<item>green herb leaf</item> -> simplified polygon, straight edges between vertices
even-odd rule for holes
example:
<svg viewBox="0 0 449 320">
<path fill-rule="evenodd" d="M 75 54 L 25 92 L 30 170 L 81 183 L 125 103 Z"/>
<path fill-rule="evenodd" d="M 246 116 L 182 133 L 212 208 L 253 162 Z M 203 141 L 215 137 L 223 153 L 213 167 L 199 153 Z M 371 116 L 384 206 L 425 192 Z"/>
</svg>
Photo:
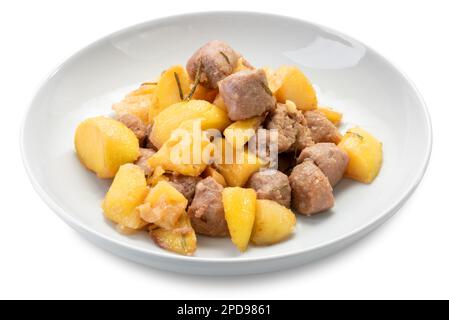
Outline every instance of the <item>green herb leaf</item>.
<svg viewBox="0 0 449 320">
<path fill-rule="evenodd" d="M 191 89 L 191 90 L 185 99 L 187 101 L 189 101 L 192 97 L 195 92 L 198 85 L 200 81 L 200 76 L 202 67 L 202 63 L 201 60 L 196 71 L 194 83 Z"/>
<path fill-rule="evenodd" d="M 141 84 L 141 86 L 150 85 L 156 85 L 159 83 L 157 82 L 145 82 Z"/>
<path fill-rule="evenodd" d="M 229 57 L 222 51 L 220 51 L 220 53 L 225 59 L 230 66 L 231 64 Z"/>
<path fill-rule="evenodd" d="M 183 94 L 181 85 L 179 77 L 177 73 L 175 72 L 174 71 L 174 76 L 178 87 L 179 95 L 181 100 L 184 100 L 184 96 Z"/>
<path fill-rule="evenodd" d="M 261 81 L 260 83 L 262 87 L 263 87 L 267 94 L 271 95 L 272 96 L 273 94 L 269 87 L 264 83 L 266 82 Z"/>
</svg>

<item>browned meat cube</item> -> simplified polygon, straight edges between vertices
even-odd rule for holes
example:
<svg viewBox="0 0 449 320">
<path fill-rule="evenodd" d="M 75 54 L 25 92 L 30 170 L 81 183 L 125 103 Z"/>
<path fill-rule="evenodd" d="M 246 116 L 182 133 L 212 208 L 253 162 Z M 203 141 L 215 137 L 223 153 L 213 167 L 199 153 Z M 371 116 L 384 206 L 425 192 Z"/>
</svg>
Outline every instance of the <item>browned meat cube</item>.
<svg viewBox="0 0 449 320">
<path fill-rule="evenodd" d="M 278 103 L 275 109 L 271 111 L 266 121 L 265 125 L 267 129 L 274 129 L 278 131 L 278 153 L 297 151 L 314 144 L 311 133 L 306 124 L 305 118 L 301 111 L 288 109 L 285 104 Z"/>
<path fill-rule="evenodd" d="M 311 159 L 306 159 L 306 160 L 294 168 L 289 178 L 290 183 L 292 190 L 292 207 L 301 214 L 309 216 L 331 208 L 334 204 L 333 190 L 327 178 L 319 168 L 315 165 Z"/>
<path fill-rule="evenodd" d="M 223 186 L 216 182 L 211 176 L 202 180 L 196 185 L 195 195 L 191 205 L 188 210 L 188 214 L 190 218 L 192 226 L 197 233 L 214 237 L 219 237 L 228 235 L 228 229 L 224 213 L 222 198 Z"/>
<path fill-rule="evenodd" d="M 319 143 L 314 145 L 303 150 L 300 155 L 298 159 L 298 163 L 302 163 L 306 159 L 312 159 L 314 162 L 328 178 L 331 185 L 334 186 L 341 180 L 348 164 L 349 158 L 346 152 L 338 147 L 332 143 Z"/>
<path fill-rule="evenodd" d="M 325 142 L 329 142 L 337 144 L 340 140 L 341 136 L 336 126 L 331 122 L 321 113 L 317 111 L 308 111 L 304 114 L 306 121 L 307 125 L 311 132 L 312 138 L 315 143 Z"/>
<path fill-rule="evenodd" d="M 264 170 L 266 171 L 255 172 L 250 178 L 247 184 L 247 186 L 256 190 L 258 199 L 266 199 L 275 201 L 284 206 L 288 208 L 290 207 L 291 197 L 291 188 L 289 182 L 288 176 L 281 172 L 277 170 Z"/>
<path fill-rule="evenodd" d="M 217 83 L 232 73 L 236 67 L 240 54 L 236 52 L 226 43 L 221 41 L 213 40 L 204 45 L 194 53 L 192 57 L 188 60 L 186 68 L 190 78 L 194 81 L 198 69 L 201 63 L 200 79 L 200 83 L 206 87 L 213 89 L 217 89 Z"/>
<path fill-rule="evenodd" d="M 220 94 L 223 99 L 226 106 L 229 118 L 234 121 L 247 119 L 264 114 L 266 112 L 272 110 L 275 106 L 275 99 L 268 88 L 268 84 L 265 72 L 262 70 L 253 70 L 249 71 L 241 71 L 233 74 L 220 81 L 218 85 Z"/>
<path fill-rule="evenodd" d="M 286 105 L 279 103 L 275 106 L 277 107 L 271 111 L 266 121 L 265 126 L 268 129 L 274 129 L 278 131 L 278 152 L 280 153 L 290 151 L 294 149 L 297 138 L 299 131 L 299 127 L 303 118 L 303 117 L 300 111 L 291 111 L 287 109 Z"/>
<path fill-rule="evenodd" d="M 144 172 L 146 176 L 150 176 L 152 174 L 153 170 L 148 164 L 148 159 L 153 155 L 157 152 L 156 151 L 150 148 L 140 148 L 140 155 L 138 159 L 136 160 L 135 164 L 141 168 Z"/>
<path fill-rule="evenodd" d="M 141 145 L 145 142 L 147 135 L 147 129 L 145 125 L 142 120 L 138 117 L 132 114 L 125 113 L 117 116 L 117 120 L 121 122 L 125 125 L 131 130 L 132 130 L 138 139 Z"/>
<path fill-rule="evenodd" d="M 296 148 L 295 152 L 300 151 L 307 147 L 311 146 L 315 143 L 312 137 L 312 133 L 306 123 L 307 123 L 303 115 L 303 120 L 299 126 L 299 132 L 297 138 L 296 144 Z"/>
<path fill-rule="evenodd" d="M 172 186 L 176 188 L 180 193 L 182 193 L 189 203 L 191 203 L 193 199 L 195 192 L 195 190 L 197 183 L 202 179 L 198 177 L 187 176 L 180 174 L 172 174 L 168 176 L 169 182 Z"/>
</svg>

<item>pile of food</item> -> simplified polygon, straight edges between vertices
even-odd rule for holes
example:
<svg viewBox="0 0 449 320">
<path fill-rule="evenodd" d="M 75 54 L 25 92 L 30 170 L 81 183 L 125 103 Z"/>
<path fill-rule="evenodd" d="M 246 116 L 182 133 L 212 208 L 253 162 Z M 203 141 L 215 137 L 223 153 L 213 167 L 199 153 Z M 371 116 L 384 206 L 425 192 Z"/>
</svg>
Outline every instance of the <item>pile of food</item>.
<svg viewBox="0 0 449 320">
<path fill-rule="evenodd" d="M 308 216 L 331 209 L 334 204 L 333 188 L 344 176 L 365 183 L 373 182 L 382 165 L 382 144 L 368 132 L 358 126 L 341 135 L 338 129 L 343 114 L 326 107 L 319 106 L 314 88 L 306 76 L 296 66 L 282 66 L 276 70 L 269 68 L 255 68 L 239 53 L 222 41 L 210 41 L 196 51 L 184 67 L 178 65 L 165 70 L 156 81 L 144 83 L 120 102 L 113 105 L 114 117 L 101 116 L 87 119 L 78 126 L 75 135 L 75 148 L 81 163 L 100 178 L 114 178 L 102 204 L 105 216 L 116 224 L 119 231 L 126 235 L 144 229 L 159 247 L 181 254 L 192 255 L 196 250 L 198 234 L 211 237 L 229 237 L 240 251 L 245 251 L 250 242 L 256 245 L 270 245 L 285 240 L 294 232 L 297 214 Z M 176 156 L 179 150 L 188 151 L 188 156 L 181 161 Z M 229 149 L 233 151 L 231 161 L 223 160 Z"/>
</svg>

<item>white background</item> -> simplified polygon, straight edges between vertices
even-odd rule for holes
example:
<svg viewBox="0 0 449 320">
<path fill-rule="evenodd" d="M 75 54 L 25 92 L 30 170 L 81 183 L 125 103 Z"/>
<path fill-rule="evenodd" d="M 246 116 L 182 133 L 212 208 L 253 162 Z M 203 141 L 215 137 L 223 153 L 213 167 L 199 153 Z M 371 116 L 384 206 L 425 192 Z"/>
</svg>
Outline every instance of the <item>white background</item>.
<svg viewBox="0 0 449 320">
<path fill-rule="evenodd" d="M 449 298 L 449 207 L 448 169 L 449 67 L 449 23 L 447 1 L 320 1 L 240 1 L 81 1 L 20 1 L 0 1 L 0 106 L 2 113 L 0 124 L 0 298 L 136 298 L 157 299 L 292 298 Z M 429 168 L 421 185 L 405 206 L 388 222 L 365 239 L 337 254 L 296 269 L 263 275 L 219 278 L 182 275 L 155 270 L 118 258 L 90 244 L 58 218 L 34 192 L 23 169 L 19 149 L 19 128 L 25 110 L 37 87 L 49 72 L 76 51 L 99 38 L 119 29 L 154 18 L 188 12 L 226 9 L 259 11 L 289 15 L 328 26 L 359 39 L 380 52 L 404 70 L 417 86 L 426 101 L 432 117 L 434 130 L 434 148 Z"/>
</svg>

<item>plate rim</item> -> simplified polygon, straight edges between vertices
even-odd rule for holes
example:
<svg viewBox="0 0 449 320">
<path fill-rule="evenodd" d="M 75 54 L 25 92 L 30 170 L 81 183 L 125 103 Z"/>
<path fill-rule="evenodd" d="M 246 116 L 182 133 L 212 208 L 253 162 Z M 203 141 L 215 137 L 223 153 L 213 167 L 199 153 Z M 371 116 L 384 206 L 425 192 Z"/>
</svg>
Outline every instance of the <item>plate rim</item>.
<svg viewBox="0 0 449 320">
<path fill-rule="evenodd" d="M 380 225 L 397 212 L 400 207 L 409 199 L 422 180 L 429 164 L 433 145 L 433 134 L 431 117 L 427 106 L 422 96 L 414 83 L 402 70 L 398 65 L 363 42 L 334 29 L 320 24 L 290 16 L 264 12 L 246 11 L 208 11 L 192 12 L 166 16 L 138 23 L 121 29 L 106 35 L 92 42 L 71 55 L 61 63 L 41 81 L 24 111 L 20 128 L 20 151 L 23 165 L 33 187 L 42 200 L 64 221 L 77 231 L 88 233 L 107 243 L 111 243 L 116 247 L 152 257 L 153 256 L 171 262 L 177 262 L 219 264 L 241 264 L 286 259 L 322 251 L 334 247 L 344 246 L 345 242 L 352 243 L 351 239 L 363 236 Z M 375 54 L 398 73 L 414 92 L 424 113 L 427 134 L 425 156 L 424 160 L 415 174 L 413 181 L 389 207 L 359 227 L 350 232 L 304 250 L 273 254 L 262 257 L 245 257 L 241 256 L 229 257 L 208 257 L 184 256 L 164 251 L 156 252 L 137 247 L 109 237 L 84 224 L 60 206 L 47 192 L 40 184 L 33 172 L 26 156 L 25 143 L 25 133 L 28 118 L 38 96 L 45 86 L 56 74 L 73 60 L 91 48 L 98 45 L 107 40 L 122 33 L 131 32 L 143 27 L 155 27 L 162 23 L 168 23 L 184 18 L 195 18 L 213 15 L 233 15 L 267 17 L 294 21 L 313 27 L 317 27 L 359 43 Z"/>
</svg>

